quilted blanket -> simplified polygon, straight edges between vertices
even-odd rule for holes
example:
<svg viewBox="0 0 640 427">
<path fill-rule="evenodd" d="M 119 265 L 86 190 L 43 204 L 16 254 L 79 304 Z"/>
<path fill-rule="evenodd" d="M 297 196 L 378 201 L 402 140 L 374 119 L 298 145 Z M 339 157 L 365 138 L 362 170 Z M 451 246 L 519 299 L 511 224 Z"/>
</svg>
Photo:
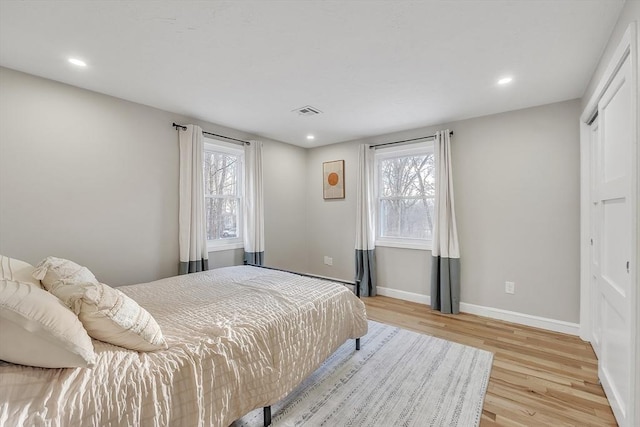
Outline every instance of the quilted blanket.
<svg viewBox="0 0 640 427">
<path fill-rule="evenodd" d="M 43 369 L 0 362 L 0 425 L 61 426 L 226 426 L 253 409 L 273 404 L 283 397 L 312 372 L 347 339 L 361 337 L 368 331 L 364 304 L 342 284 L 257 267 L 239 266 L 219 269 L 118 288 L 148 310 L 158 322 L 168 344 L 168 349 L 154 352 L 136 352 L 94 340 L 98 361 L 94 369 Z"/>
</svg>

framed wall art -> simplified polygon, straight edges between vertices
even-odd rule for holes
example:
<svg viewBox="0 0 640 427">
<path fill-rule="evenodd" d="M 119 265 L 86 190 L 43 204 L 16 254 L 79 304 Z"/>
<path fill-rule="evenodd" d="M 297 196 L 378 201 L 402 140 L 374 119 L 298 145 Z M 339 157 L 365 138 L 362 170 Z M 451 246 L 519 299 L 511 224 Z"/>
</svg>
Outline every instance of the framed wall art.
<svg viewBox="0 0 640 427">
<path fill-rule="evenodd" d="M 335 160 L 337 161 L 323 162 L 323 199 L 345 199 L 344 170 L 344 160 Z"/>
</svg>

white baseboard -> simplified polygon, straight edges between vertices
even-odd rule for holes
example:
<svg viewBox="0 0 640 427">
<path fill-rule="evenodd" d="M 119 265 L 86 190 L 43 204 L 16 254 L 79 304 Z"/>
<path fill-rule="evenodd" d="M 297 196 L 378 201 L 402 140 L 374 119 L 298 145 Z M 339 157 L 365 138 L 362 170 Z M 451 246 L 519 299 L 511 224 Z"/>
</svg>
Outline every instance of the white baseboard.
<svg viewBox="0 0 640 427">
<path fill-rule="evenodd" d="M 399 290 L 391 288 L 382 287 L 378 286 L 376 289 L 378 295 L 387 296 L 393 298 L 414 302 L 419 303 L 430 305 L 430 296 Z"/>
<path fill-rule="evenodd" d="M 538 328 L 572 335 L 579 336 L 580 328 L 579 324 L 521 313 L 490 307 L 483 306 L 461 302 L 460 307 L 461 312 L 477 315 L 490 318 Z M 377 294 L 399 299 L 423 304 L 430 305 L 430 296 L 384 287 L 377 287 Z"/>
<path fill-rule="evenodd" d="M 519 324 L 572 335 L 579 336 L 580 328 L 579 324 L 516 312 L 490 307 L 482 306 L 461 302 L 460 309 L 463 312 Z"/>
</svg>

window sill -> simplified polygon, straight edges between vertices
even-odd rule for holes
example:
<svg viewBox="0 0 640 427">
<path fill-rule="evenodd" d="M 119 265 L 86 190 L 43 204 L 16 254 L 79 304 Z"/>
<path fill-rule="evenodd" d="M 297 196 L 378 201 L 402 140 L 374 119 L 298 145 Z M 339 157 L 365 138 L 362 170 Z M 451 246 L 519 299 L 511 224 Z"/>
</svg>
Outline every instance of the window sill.
<svg viewBox="0 0 640 427">
<path fill-rule="evenodd" d="M 207 251 L 210 252 L 223 251 L 244 248 L 244 242 L 240 241 L 233 240 L 228 242 L 215 242 L 207 241 Z"/>
<path fill-rule="evenodd" d="M 421 250 L 428 251 L 432 250 L 432 242 L 417 242 L 394 240 L 396 241 L 388 240 L 375 240 L 375 246 L 408 249 Z"/>
</svg>

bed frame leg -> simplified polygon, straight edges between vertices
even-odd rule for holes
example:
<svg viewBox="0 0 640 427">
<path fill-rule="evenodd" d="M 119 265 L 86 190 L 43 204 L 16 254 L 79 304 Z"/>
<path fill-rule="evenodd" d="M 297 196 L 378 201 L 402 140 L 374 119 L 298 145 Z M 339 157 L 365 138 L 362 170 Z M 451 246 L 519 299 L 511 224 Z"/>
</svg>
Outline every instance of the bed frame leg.
<svg viewBox="0 0 640 427">
<path fill-rule="evenodd" d="M 358 338 L 354 341 L 356 342 L 356 350 L 360 350 L 360 338 Z"/>
<path fill-rule="evenodd" d="M 271 407 L 269 406 L 263 408 L 264 421 L 264 425 L 265 427 L 270 426 L 272 421 L 271 418 Z"/>
</svg>

